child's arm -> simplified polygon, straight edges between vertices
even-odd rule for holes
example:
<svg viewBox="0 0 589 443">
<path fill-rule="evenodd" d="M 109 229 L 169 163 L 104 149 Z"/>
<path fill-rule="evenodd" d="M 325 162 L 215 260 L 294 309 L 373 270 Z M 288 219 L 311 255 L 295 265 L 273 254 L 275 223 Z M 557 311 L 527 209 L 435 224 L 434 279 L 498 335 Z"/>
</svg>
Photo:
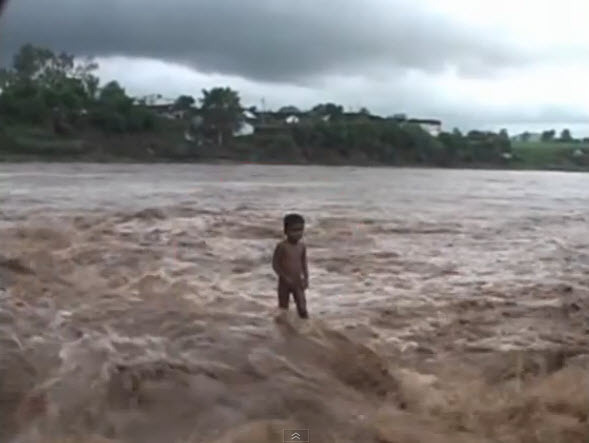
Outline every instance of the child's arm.
<svg viewBox="0 0 589 443">
<path fill-rule="evenodd" d="M 309 285 L 309 275 L 307 258 L 306 249 L 306 244 L 303 248 L 302 254 L 303 268 L 303 274 L 304 280 L 303 285 L 304 289 L 307 289 Z"/>
<path fill-rule="evenodd" d="M 277 275 L 281 278 L 288 284 L 292 284 L 291 280 L 285 273 L 282 269 L 280 265 L 281 261 L 281 255 L 283 251 L 283 244 L 278 244 L 275 249 L 273 256 L 272 265 L 273 269 Z"/>
</svg>

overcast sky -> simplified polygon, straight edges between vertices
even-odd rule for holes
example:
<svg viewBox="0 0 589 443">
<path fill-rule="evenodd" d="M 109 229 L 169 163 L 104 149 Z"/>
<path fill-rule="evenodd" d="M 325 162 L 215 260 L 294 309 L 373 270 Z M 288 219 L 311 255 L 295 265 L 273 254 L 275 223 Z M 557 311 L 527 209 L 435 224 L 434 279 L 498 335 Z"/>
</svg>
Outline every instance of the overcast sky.
<svg viewBox="0 0 589 443">
<path fill-rule="evenodd" d="M 0 57 L 5 63 L 19 46 L 27 42 L 96 58 L 101 66 L 99 74 L 103 80 L 117 79 L 134 95 L 158 93 L 171 97 L 186 93 L 199 97 L 202 88 L 227 85 L 239 90 L 244 104 L 261 106 L 262 97 L 269 109 L 289 104 L 307 108 L 319 102 L 334 101 L 354 110 L 362 106 L 382 115 L 404 112 L 414 117 L 439 118 L 447 129 L 457 126 L 462 129 L 507 127 L 511 132 L 533 129 L 570 127 L 575 135 L 589 135 L 589 26 L 589 1 L 583 0 L 172 0 L 10 0 L 0 20 Z"/>
</svg>

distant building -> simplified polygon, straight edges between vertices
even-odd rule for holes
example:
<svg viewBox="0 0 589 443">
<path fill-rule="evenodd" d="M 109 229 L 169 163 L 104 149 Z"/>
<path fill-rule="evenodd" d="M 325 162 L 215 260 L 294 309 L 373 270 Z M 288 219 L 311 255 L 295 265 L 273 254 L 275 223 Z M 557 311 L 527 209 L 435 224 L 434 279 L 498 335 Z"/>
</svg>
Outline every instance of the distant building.
<svg viewBox="0 0 589 443">
<path fill-rule="evenodd" d="M 436 137 L 442 132 L 442 123 L 440 120 L 432 119 L 418 119 L 415 118 L 406 120 L 407 123 L 412 124 L 416 124 L 420 126 L 424 131 L 428 132 L 431 136 Z"/>
<path fill-rule="evenodd" d="M 137 106 L 144 106 L 161 117 L 166 118 L 171 120 L 182 119 L 185 117 L 187 111 L 176 109 L 175 104 L 175 100 L 165 98 L 158 94 L 134 99 L 134 104 Z"/>
<path fill-rule="evenodd" d="M 151 110 L 160 116 L 171 120 L 182 119 L 186 116 L 186 110 L 181 110 L 175 109 L 174 104 L 171 105 L 147 105 L 147 108 Z"/>
<path fill-rule="evenodd" d="M 301 123 L 301 120 L 305 117 L 305 113 L 298 113 L 282 112 L 282 110 L 273 112 L 272 111 L 258 112 L 255 119 L 246 118 L 247 121 L 254 127 L 256 132 L 271 133 L 280 133 L 289 130 L 288 125 L 295 125 Z"/>
<path fill-rule="evenodd" d="M 300 121 L 299 117 L 295 115 L 288 115 L 290 116 L 286 117 L 285 122 L 288 124 L 298 124 Z"/>
<path fill-rule="evenodd" d="M 442 131 L 442 123 L 440 120 L 432 119 L 408 118 L 405 113 L 397 113 L 387 118 L 388 120 L 392 120 L 396 122 L 401 125 L 406 124 L 414 124 L 418 125 L 425 131 L 433 137 L 437 137 Z"/>
<path fill-rule="evenodd" d="M 395 114 L 394 116 L 386 118 L 365 112 L 345 112 L 340 114 L 335 117 L 329 114 L 320 114 L 316 112 L 285 112 L 288 111 L 295 111 L 296 108 L 285 107 L 278 111 L 253 112 L 250 110 L 243 111 L 245 121 L 255 128 L 255 132 L 262 133 L 278 133 L 289 131 L 288 125 L 295 125 L 318 120 L 328 123 L 335 120 L 349 124 L 362 124 L 367 121 L 378 121 L 393 120 L 400 124 L 416 124 L 433 137 L 437 137 L 442 132 L 442 121 L 434 119 L 421 119 L 417 118 L 407 119 L 406 114 Z"/>
<path fill-rule="evenodd" d="M 243 111 L 243 115 L 246 120 L 256 120 L 257 118 L 257 116 L 251 111 L 246 109 L 246 110 Z"/>
<path fill-rule="evenodd" d="M 344 112 L 339 118 L 350 123 L 363 123 L 367 120 L 372 121 L 381 121 L 385 119 L 380 116 L 375 115 L 365 112 Z"/>
<path fill-rule="evenodd" d="M 240 126 L 237 130 L 233 132 L 234 137 L 248 136 L 254 134 L 255 130 L 253 125 L 245 121 L 240 124 Z"/>
</svg>

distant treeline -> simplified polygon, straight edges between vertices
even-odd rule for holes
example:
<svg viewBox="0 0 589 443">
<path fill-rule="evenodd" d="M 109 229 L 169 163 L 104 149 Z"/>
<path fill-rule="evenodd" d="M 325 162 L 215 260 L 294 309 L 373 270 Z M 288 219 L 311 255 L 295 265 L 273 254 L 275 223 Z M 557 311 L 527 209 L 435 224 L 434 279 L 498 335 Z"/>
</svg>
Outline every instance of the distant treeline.
<svg viewBox="0 0 589 443">
<path fill-rule="evenodd" d="M 519 141 L 528 142 L 538 141 L 549 142 L 574 143 L 589 143 L 589 138 L 575 139 L 572 135 L 570 130 L 565 128 L 560 133 L 557 138 L 557 133 L 554 129 L 542 131 L 542 132 L 538 134 L 534 134 L 526 131 L 515 138 Z"/>
<path fill-rule="evenodd" d="M 217 151 L 226 157 L 258 161 L 297 162 L 329 161 L 334 162 L 367 162 L 385 164 L 427 164 L 445 166 L 468 164 L 503 164 L 511 159 L 511 142 L 506 130 L 499 133 L 474 131 L 464 134 L 457 130 L 434 137 L 417 124 L 397 119 L 374 116 L 366 109 L 352 115 L 343 111 L 343 107 L 332 103 L 320 104 L 305 112 L 306 118 L 290 122 L 280 121 L 269 130 L 262 124 L 253 123 L 253 133 L 245 136 L 235 136 L 256 110 L 251 108 L 249 115 L 242 105 L 238 92 L 226 87 L 202 91 L 202 96 L 197 100 L 188 95 L 181 95 L 171 107 L 183 124 L 172 123 L 146 99 L 132 98 L 115 80 L 102 85 L 95 73 L 99 66 L 91 59 L 80 60 L 66 53 L 57 54 L 50 50 L 28 44 L 15 55 L 10 68 L 0 70 L 0 149 L 11 144 L 13 152 L 18 143 L 10 142 L 10 134 L 19 134 L 13 128 L 38 128 L 58 137 L 82 139 L 89 134 L 106 136 L 114 145 L 117 136 L 131 142 L 130 136 L 139 135 L 151 155 L 196 158 L 205 152 L 209 158 Z M 173 130 L 180 133 L 181 137 L 165 137 L 161 134 Z M 282 107 L 283 112 L 301 113 L 295 107 Z M 157 137 L 158 143 L 145 142 L 152 134 Z"/>
</svg>

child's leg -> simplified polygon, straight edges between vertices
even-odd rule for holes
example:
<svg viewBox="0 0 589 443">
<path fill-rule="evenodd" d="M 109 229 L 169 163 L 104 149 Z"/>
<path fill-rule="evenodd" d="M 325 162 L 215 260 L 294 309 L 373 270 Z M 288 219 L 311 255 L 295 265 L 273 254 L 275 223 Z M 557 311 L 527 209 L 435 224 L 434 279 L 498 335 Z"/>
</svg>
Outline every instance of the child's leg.
<svg viewBox="0 0 589 443">
<path fill-rule="evenodd" d="M 279 308 L 284 310 L 288 310 L 289 306 L 289 298 L 291 290 L 282 280 L 279 280 L 277 293 L 278 291 L 278 302 Z"/>
<path fill-rule="evenodd" d="M 306 304 L 306 299 L 305 292 L 302 288 L 298 288 L 293 290 L 293 296 L 297 308 L 298 314 L 300 318 L 308 318 L 308 314 Z"/>
</svg>

